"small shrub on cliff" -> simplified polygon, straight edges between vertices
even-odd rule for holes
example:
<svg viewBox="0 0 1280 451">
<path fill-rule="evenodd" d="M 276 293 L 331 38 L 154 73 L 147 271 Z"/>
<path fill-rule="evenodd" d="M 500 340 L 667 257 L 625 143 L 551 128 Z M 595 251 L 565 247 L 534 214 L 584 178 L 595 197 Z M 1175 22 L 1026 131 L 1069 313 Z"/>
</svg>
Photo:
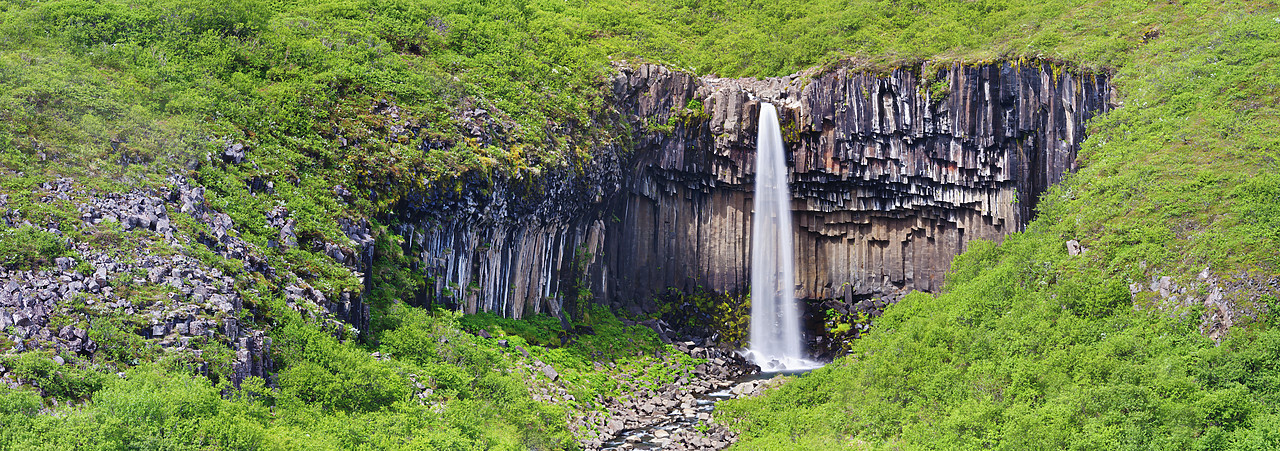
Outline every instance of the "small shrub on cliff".
<svg viewBox="0 0 1280 451">
<path fill-rule="evenodd" d="M 863 329 L 872 325 L 872 318 L 863 312 L 854 312 L 850 314 L 842 313 L 834 309 L 828 309 L 824 314 L 823 322 L 826 336 L 829 340 L 828 349 L 838 355 L 844 355 L 851 352 L 854 341 L 862 336 Z"/>
<path fill-rule="evenodd" d="M 54 361 L 51 355 L 43 352 L 27 352 L 8 360 L 6 364 L 19 381 L 38 387 L 44 396 L 69 401 L 77 401 L 86 399 L 102 388 L 107 380 L 106 375 L 98 371 L 68 364 L 60 364 Z"/>
<path fill-rule="evenodd" d="M 22 227 L 0 231 L 0 264 L 10 269 L 21 269 L 30 270 L 48 266 L 52 264 L 55 258 L 71 255 L 64 243 L 64 239 L 52 233 L 29 226 Z"/>
<path fill-rule="evenodd" d="M 421 271 L 415 271 L 411 256 L 405 254 L 402 247 L 403 238 L 390 232 L 386 227 L 374 222 L 374 230 L 376 237 L 371 274 L 372 286 L 366 298 L 371 307 L 371 328 L 375 335 L 380 331 L 394 326 L 393 305 L 408 300 L 413 300 L 424 286 L 424 277 Z"/>
<path fill-rule="evenodd" d="M 686 293 L 673 289 L 668 290 L 661 298 L 658 303 L 663 320 L 677 330 L 685 329 L 716 337 L 717 342 L 739 346 L 745 344 L 749 331 L 750 309 L 750 295 L 734 296 L 699 287 L 694 292 Z"/>
</svg>

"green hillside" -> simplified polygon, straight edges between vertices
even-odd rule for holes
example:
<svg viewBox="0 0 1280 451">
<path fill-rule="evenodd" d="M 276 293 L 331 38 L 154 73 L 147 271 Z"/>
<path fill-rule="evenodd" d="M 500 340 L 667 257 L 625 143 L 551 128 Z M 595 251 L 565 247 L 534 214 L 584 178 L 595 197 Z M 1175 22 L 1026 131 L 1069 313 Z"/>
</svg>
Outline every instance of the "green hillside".
<svg viewBox="0 0 1280 451">
<path fill-rule="evenodd" d="M 307 275 L 309 284 L 329 294 L 360 287 L 361 281 L 313 247 L 277 248 L 261 217 L 281 204 L 295 215 L 299 239 L 317 243 L 346 241 L 336 219 L 375 217 L 403 195 L 425 187 L 463 189 L 468 180 L 575 167 L 605 144 L 628 141 L 606 99 L 615 65 L 655 62 L 702 75 L 766 77 L 841 64 L 876 72 L 898 67 L 1034 58 L 1060 66 L 1112 72 L 1119 107 L 1092 122 L 1077 172 L 1042 196 L 1036 221 L 1000 244 L 980 243 L 956 259 L 942 294 L 912 294 L 885 313 L 849 356 L 758 398 L 721 403 L 722 421 L 741 433 L 738 449 L 1280 449 L 1280 315 L 1273 311 L 1280 278 L 1280 6 L 1276 2 L 992 0 L 655 1 L 221 1 L 0 1 L 0 190 L 15 227 L 0 226 L 0 263 L 9 270 L 38 271 L 73 253 L 65 238 L 110 250 L 126 244 L 176 254 L 137 232 L 70 227 L 81 215 L 67 202 L 43 202 L 40 186 L 64 176 L 98 195 L 164 187 L 175 174 L 206 188 L 208 204 L 233 218 L 241 238 L 281 270 Z M 244 274 L 235 288 L 256 300 L 257 313 L 243 320 L 270 331 L 278 356 L 279 382 L 272 388 L 259 379 L 235 389 L 226 380 L 227 346 L 209 342 L 199 358 L 175 358 L 128 332 L 132 319 L 114 316 L 91 322 L 102 356 L 62 365 L 48 352 L 4 353 L 0 364 L 22 380 L 0 393 L 0 449 L 561 449 L 578 447 L 565 419 L 569 411 L 599 409 L 588 400 L 620 393 L 622 377 L 643 384 L 674 381 L 700 362 L 679 358 L 650 331 L 600 310 L 574 322 L 597 331 L 593 338 L 563 345 L 547 316 L 524 322 L 407 308 L 395 300 L 412 294 L 417 280 L 391 231 L 374 221 L 378 241 L 371 329 L 362 341 L 285 307 L 281 282 Z M 576 402 L 534 400 L 522 371 L 535 362 L 553 365 Z M 237 266 L 195 243 L 185 253 L 213 267 Z M 251 164 L 228 164 L 222 156 L 230 144 L 243 144 Z M 419 403 L 412 384 L 430 378 L 433 397 Z M 201 224 L 176 224 L 181 234 L 206 233 Z M 61 225 L 60 236 L 20 222 Z M 470 335 L 481 329 L 502 331 L 493 340 Z M 1087 250 L 1070 256 L 1070 239 Z M 360 194 L 346 200 L 334 186 Z M 593 366 L 603 355 L 617 366 Z M 1213 295 L 1210 281 L 1228 288 Z"/>
<path fill-rule="evenodd" d="M 1205 14 L 1170 14 L 1168 21 L 1144 26 L 1160 34 L 1113 57 L 1122 107 L 1092 123 L 1080 157 L 1082 169 L 1042 196 L 1037 220 L 999 245 L 979 244 L 955 260 L 945 291 L 939 295 L 914 294 L 890 309 L 849 357 L 789 384 L 765 399 L 734 402 L 726 407 L 751 440 L 743 443 L 747 449 L 835 448 L 984 449 L 1274 449 L 1280 446 L 1280 322 L 1273 310 L 1280 267 L 1280 140 L 1279 90 L 1280 20 L 1273 7 L 1235 5 Z M 1206 279 L 1226 282 L 1225 302 L 1208 305 Z M 1168 276 L 1176 290 L 1172 295 L 1150 288 Z M 1069 256 L 1066 241 L 1077 240 L 1087 251 Z M 1235 325 L 1228 331 L 1220 323 L 1226 315 Z"/>
</svg>

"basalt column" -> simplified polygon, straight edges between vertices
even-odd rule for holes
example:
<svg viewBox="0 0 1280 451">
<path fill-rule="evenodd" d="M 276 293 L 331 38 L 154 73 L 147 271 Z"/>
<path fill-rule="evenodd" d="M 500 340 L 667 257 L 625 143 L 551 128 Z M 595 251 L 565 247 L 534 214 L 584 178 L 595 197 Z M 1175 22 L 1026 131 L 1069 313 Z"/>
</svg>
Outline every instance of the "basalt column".
<svg viewBox="0 0 1280 451">
<path fill-rule="evenodd" d="M 840 69 L 815 76 L 804 74 L 768 80 L 696 78 L 653 65 L 623 70 L 615 81 L 614 96 L 643 133 L 621 192 L 612 203 L 604 245 L 606 291 L 616 303 L 645 299 L 670 286 L 686 291 L 700 287 L 729 292 L 743 292 L 748 285 L 756 120 L 761 99 L 779 105 L 791 173 L 798 297 L 812 299 L 874 294 L 902 288 L 936 291 L 951 261 L 973 239 L 997 240 L 1022 228 L 1031 217 L 1037 196 L 1073 168 L 1086 120 L 1108 108 L 1112 95 L 1104 76 L 1055 70 L 1049 65 L 1008 63 L 918 71 L 899 69 L 883 75 Z"/>
<path fill-rule="evenodd" d="M 757 118 L 762 99 L 777 106 L 787 153 L 793 220 L 797 299 L 820 299 L 872 295 L 902 288 L 937 291 L 952 258 L 976 238 L 995 240 L 1022 228 L 1031 217 L 1037 196 L 1073 168 L 1087 120 L 1110 107 L 1112 93 L 1104 75 L 1083 74 L 1041 63 L 1003 63 L 874 73 L 844 68 L 763 80 L 699 77 L 653 65 L 619 67 L 602 118 L 614 137 L 566 167 L 510 176 L 472 176 L 465 186 L 445 185 L 406 198 L 397 211 L 408 254 L 417 256 L 429 286 L 418 301 L 454 306 L 467 311 L 494 311 L 509 316 L 543 312 L 558 314 L 567 301 L 589 294 L 597 302 L 634 310 L 651 310 L 656 295 L 671 288 L 686 292 L 701 288 L 743 294 L 749 286 Z"/>
</svg>

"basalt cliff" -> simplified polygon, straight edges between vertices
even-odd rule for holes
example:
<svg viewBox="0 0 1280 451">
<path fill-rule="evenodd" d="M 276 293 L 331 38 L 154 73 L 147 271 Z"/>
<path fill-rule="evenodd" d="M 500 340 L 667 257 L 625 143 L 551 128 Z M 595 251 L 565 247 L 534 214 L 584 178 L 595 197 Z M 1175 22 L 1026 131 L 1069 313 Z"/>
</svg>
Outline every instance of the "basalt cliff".
<svg viewBox="0 0 1280 451">
<path fill-rule="evenodd" d="M 938 291 L 951 259 L 975 239 L 996 240 L 1021 228 L 1032 217 L 1037 197 L 1073 168 L 1088 119 L 1110 107 L 1112 95 L 1106 76 L 1059 70 L 1046 63 L 1006 63 L 872 73 L 843 68 L 768 80 L 699 77 L 651 65 L 621 67 L 606 87 L 610 101 L 595 127 L 609 127 L 606 137 L 558 168 L 493 178 L 467 172 L 460 185 L 432 186 L 405 196 L 381 222 L 394 225 L 413 264 L 427 283 L 411 303 L 519 316 L 545 312 L 563 319 L 592 303 L 639 313 L 697 313 L 671 303 L 671 294 L 711 291 L 731 296 L 748 294 L 757 117 L 761 101 L 777 104 L 787 147 L 795 237 L 796 296 L 819 308 L 875 314 L 904 289 Z M 263 299 L 245 299 L 233 274 L 251 272 L 281 284 L 280 309 L 323 319 L 331 331 L 367 331 L 371 309 L 356 285 L 329 294 L 305 282 L 307 269 L 273 264 L 260 247 L 242 239 L 231 216 L 212 207 L 203 188 L 173 176 L 164 189 L 105 196 L 63 178 L 43 185 L 35 195 L 44 204 L 60 202 L 74 207 L 76 228 L 118 223 L 116 232 L 96 232 L 91 241 L 74 244 L 77 258 L 57 258 L 47 270 L 0 270 L 0 324 L 16 351 L 46 347 L 92 356 L 104 339 L 119 337 L 67 318 L 123 311 L 130 321 L 117 327 L 181 352 L 200 355 L 199 343 L 221 341 L 235 353 L 227 359 L 232 380 L 271 376 L 270 339 L 244 312 L 263 309 Z M 343 219 L 337 224 L 350 243 L 308 243 L 371 285 L 376 244 L 368 221 Z M 293 213 L 278 206 L 263 219 L 279 236 L 266 246 L 301 247 Z M 202 258 L 152 253 L 125 239 L 126 235 L 180 250 L 201 242 L 211 252 Z M 63 240 L 58 225 L 27 222 L 0 196 L 5 226 L 38 228 Z M 220 163 L 240 164 L 243 146 L 230 145 Z M 475 139 L 488 139 L 482 114 L 477 113 Z M 189 234 L 178 233 L 172 221 L 188 216 Z M 810 331 L 824 318 L 810 314 Z"/>
<path fill-rule="evenodd" d="M 761 101 L 777 104 L 788 149 L 795 237 L 798 298 L 858 300 L 906 289 L 938 291 L 951 260 L 974 239 L 997 240 L 1020 229 L 1032 218 L 1037 197 L 1073 169 L 1088 119 L 1112 107 L 1113 93 L 1105 74 L 1072 72 L 1045 62 L 1006 62 L 872 73 L 844 67 L 765 80 L 700 77 L 654 65 L 620 67 L 610 91 L 610 116 L 629 138 L 601 146 L 575 168 L 526 180 L 505 177 L 482 189 L 410 196 L 396 209 L 406 248 L 420 264 L 429 284 L 417 302 L 455 306 L 468 312 L 491 311 L 513 317 L 542 312 L 560 315 L 562 308 L 586 300 L 635 311 L 653 311 L 658 294 L 706 289 L 734 295 L 748 290 L 756 122 Z"/>
</svg>

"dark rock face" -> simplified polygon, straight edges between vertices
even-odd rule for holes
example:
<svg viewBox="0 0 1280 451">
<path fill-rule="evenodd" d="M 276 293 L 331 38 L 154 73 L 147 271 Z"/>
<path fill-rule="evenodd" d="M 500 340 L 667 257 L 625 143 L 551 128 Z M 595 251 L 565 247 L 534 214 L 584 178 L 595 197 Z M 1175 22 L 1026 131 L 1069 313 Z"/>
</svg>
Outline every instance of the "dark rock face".
<svg viewBox="0 0 1280 451">
<path fill-rule="evenodd" d="M 884 77 L 838 70 L 815 78 L 796 77 L 768 80 L 700 80 L 650 67 L 620 74 L 616 93 L 638 116 L 665 120 L 664 112 L 681 108 L 690 99 L 699 99 L 710 117 L 706 123 L 678 124 L 673 134 L 647 137 L 621 203 L 612 210 L 622 220 L 605 241 L 617 245 L 610 267 L 623 297 L 642 297 L 656 288 L 702 286 L 721 291 L 740 291 L 749 283 L 750 234 L 756 121 L 760 99 L 779 105 L 791 158 L 798 298 L 829 298 L 885 292 L 904 287 L 928 291 L 939 289 L 951 259 L 974 238 L 995 240 L 1022 227 L 1030 218 L 1036 197 L 1073 167 L 1086 120 L 1106 108 L 1110 93 L 1104 78 L 1054 74 L 1047 65 L 957 66 L 939 73 L 951 94 L 935 100 L 920 85 L 932 82 L 903 69 Z"/>
<path fill-rule="evenodd" d="M 605 194 L 619 192 L 621 173 L 614 158 L 622 152 L 610 150 L 591 163 L 586 175 L 559 173 L 526 180 L 499 180 L 494 187 L 469 186 L 454 194 L 430 193 L 403 203 L 398 213 L 406 217 L 396 232 L 404 237 L 407 253 L 417 256 L 427 277 L 427 291 L 417 303 L 440 303 L 461 308 L 468 313 L 491 311 L 518 318 L 527 313 L 547 313 L 562 317 L 560 308 L 566 296 L 577 295 L 580 277 L 589 266 L 600 272 L 597 256 L 602 245 L 605 225 L 599 216 L 606 199 Z M 476 195 L 489 190 L 489 195 Z"/>
<path fill-rule="evenodd" d="M 486 195 L 447 200 L 427 196 L 408 206 L 422 226 L 406 230 L 433 283 L 427 297 L 461 305 L 466 311 L 491 310 L 515 317 L 531 312 L 559 313 L 560 306 L 589 292 L 595 301 L 635 309 L 648 309 L 656 293 L 671 287 L 686 291 L 701 287 L 732 294 L 748 290 L 756 123 L 761 100 L 777 104 L 788 148 L 797 263 L 797 297 L 807 299 L 853 298 L 903 289 L 938 290 L 952 258 L 974 239 L 999 240 L 1030 220 L 1037 197 L 1073 167 L 1087 120 L 1108 108 L 1113 95 L 1104 75 L 1080 75 L 1056 70 L 1046 63 L 952 66 L 923 76 L 906 68 L 879 75 L 840 69 L 814 76 L 802 74 L 767 80 L 702 78 L 652 65 L 621 69 L 613 82 L 612 99 L 621 126 L 632 130 L 632 152 L 626 154 L 616 147 L 599 150 L 580 174 L 543 175 L 534 190 L 514 190 L 518 180 L 501 181 Z"/>
</svg>

